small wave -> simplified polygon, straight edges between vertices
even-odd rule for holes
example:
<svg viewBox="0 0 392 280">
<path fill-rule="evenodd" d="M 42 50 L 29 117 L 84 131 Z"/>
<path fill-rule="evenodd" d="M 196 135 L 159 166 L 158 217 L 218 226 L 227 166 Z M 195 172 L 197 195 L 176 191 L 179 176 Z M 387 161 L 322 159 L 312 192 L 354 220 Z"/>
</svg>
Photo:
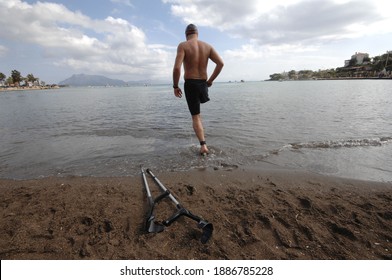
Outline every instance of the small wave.
<svg viewBox="0 0 392 280">
<path fill-rule="evenodd" d="M 332 140 L 322 141 L 316 141 L 305 143 L 291 143 L 290 148 L 295 150 L 300 149 L 323 149 L 346 148 L 360 147 L 377 146 L 381 146 L 392 142 L 392 137 L 379 137 L 377 138 L 353 139 Z"/>
</svg>

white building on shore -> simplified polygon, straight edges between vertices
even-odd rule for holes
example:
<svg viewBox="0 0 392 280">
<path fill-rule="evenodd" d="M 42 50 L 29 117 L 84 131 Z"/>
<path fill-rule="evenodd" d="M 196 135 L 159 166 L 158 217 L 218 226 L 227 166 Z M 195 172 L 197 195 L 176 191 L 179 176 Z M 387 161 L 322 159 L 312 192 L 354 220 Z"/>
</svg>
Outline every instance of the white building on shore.
<svg viewBox="0 0 392 280">
<path fill-rule="evenodd" d="M 352 55 L 350 60 L 345 60 L 345 66 L 343 67 L 346 67 L 350 65 L 350 61 L 355 60 L 356 60 L 356 65 L 362 65 L 364 62 L 365 58 L 368 59 L 369 59 L 369 54 L 367 53 L 356 52 L 354 55 Z"/>
</svg>

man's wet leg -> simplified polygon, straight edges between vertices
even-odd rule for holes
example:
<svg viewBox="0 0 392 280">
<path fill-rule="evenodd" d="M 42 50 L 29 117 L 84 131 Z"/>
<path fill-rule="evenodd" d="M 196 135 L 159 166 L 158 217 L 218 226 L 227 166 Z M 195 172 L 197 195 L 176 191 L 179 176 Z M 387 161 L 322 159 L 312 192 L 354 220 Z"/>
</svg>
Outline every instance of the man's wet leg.
<svg viewBox="0 0 392 280">
<path fill-rule="evenodd" d="M 201 146 L 200 151 L 201 154 L 205 154 L 209 152 L 205 141 L 204 129 L 202 124 L 201 115 L 199 114 L 192 116 L 193 126 L 195 133 L 199 141 Z"/>
</svg>

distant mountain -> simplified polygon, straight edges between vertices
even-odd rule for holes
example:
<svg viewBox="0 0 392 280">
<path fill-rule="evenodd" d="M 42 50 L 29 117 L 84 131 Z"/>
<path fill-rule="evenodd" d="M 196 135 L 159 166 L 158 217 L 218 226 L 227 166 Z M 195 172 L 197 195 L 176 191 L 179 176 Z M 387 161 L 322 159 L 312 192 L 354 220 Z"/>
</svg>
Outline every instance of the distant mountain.
<svg viewBox="0 0 392 280">
<path fill-rule="evenodd" d="M 122 80 L 112 79 L 103 76 L 97 75 L 76 74 L 74 75 L 73 75 L 69 78 L 60 82 L 59 81 L 59 85 L 65 85 L 77 87 L 90 86 L 125 86 L 128 84 Z"/>
</svg>

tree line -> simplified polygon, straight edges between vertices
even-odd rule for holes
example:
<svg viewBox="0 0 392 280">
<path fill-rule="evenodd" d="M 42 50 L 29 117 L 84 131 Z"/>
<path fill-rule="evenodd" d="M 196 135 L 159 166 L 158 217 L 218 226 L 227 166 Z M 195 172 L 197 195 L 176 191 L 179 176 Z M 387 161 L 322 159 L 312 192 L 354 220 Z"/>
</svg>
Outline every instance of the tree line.
<svg viewBox="0 0 392 280">
<path fill-rule="evenodd" d="M 304 70 L 298 71 L 292 70 L 288 72 L 270 74 L 270 81 L 289 80 L 299 80 L 322 79 L 333 79 L 356 78 L 392 78 L 392 52 L 388 52 L 380 56 L 376 56 L 372 58 L 365 57 L 360 64 L 354 56 L 349 62 L 347 66 L 323 70 L 314 71 L 310 70 Z"/>
<path fill-rule="evenodd" d="M 29 74 L 25 77 L 24 78 L 20 72 L 16 70 L 11 70 L 11 75 L 7 77 L 4 73 L 0 72 L 0 81 L 3 86 L 15 86 L 17 87 L 31 83 L 32 85 L 41 86 L 45 86 L 45 82 L 41 81 L 40 80 L 39 78 L 34 76 L 33 74 Z"/>
</svg>

